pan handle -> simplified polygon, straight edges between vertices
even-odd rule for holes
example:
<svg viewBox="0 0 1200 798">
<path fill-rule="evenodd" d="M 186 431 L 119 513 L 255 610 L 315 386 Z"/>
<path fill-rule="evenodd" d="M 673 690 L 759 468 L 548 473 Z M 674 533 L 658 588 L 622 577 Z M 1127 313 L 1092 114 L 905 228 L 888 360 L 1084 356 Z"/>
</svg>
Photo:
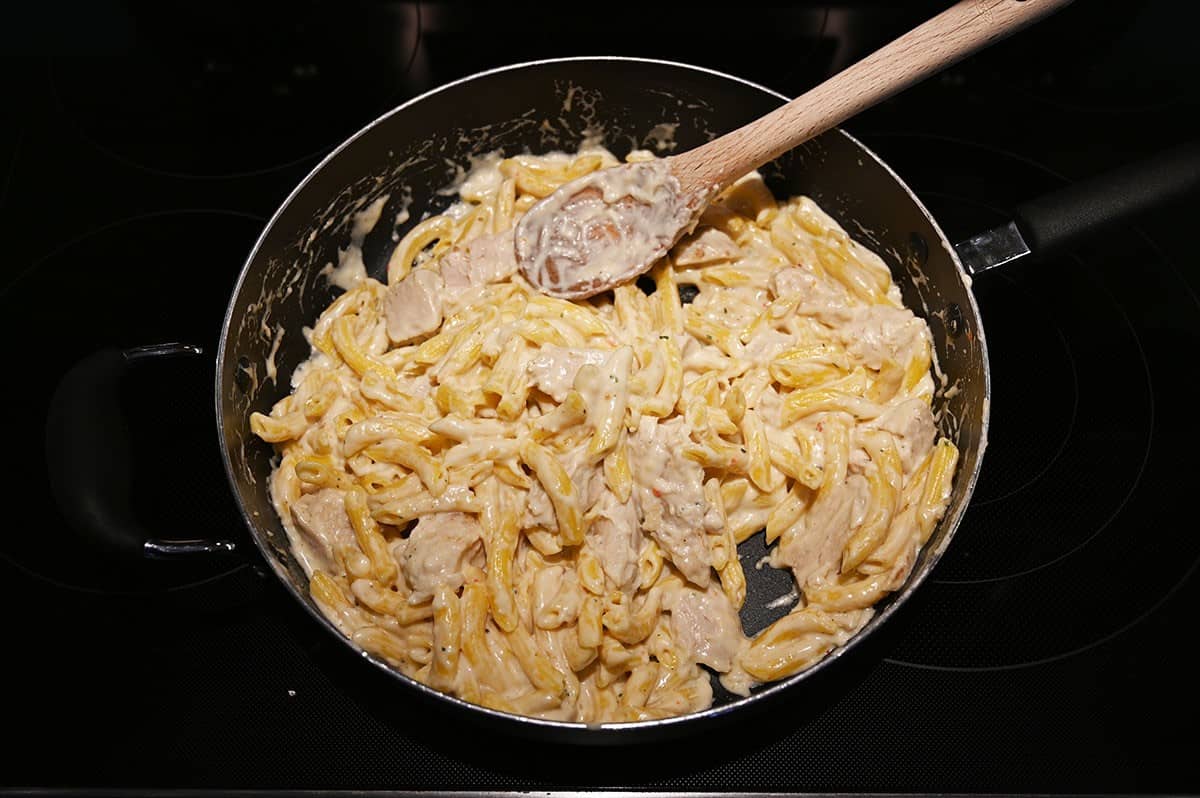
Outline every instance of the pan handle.
<svg viewBox="0 0 1200 798">
<path fill-rule="evenodd" d="M 79 361 L 61 380 L 50 402 L 46 428 L 46 457 L 52 493 L 59 508 L 77 532 L 106 552 L 124 557 L 139 556 L 150 559 L 172 559 L 202 555 L 225 555 L 235 551 L 235 543 L 224 540 L 163 540 L 149 535 L 134 516 L 131 505 L 132 486 L 129 443 L 119 399 L 119 383 L 129 369 L 160 360 L 203 355 L 201 347 L 178 343 L 168 343 L 125 349 L 103 349 Z"/>
<path fill-rule="evenodd" d="M 1200 140 L 1192 140 L 1157 154 L 1144 161 L 1136 162 L 1023 203 L 1015 208 L 1014 219 L 1007 224 L 985 231 L 954 245 L 969 274 L 976 274 L 1029 255 L 1037 257 L 1054 254 L 1087 237 L 1155 209 L 1180 200 L 1200 189 Z"/>
</svg>

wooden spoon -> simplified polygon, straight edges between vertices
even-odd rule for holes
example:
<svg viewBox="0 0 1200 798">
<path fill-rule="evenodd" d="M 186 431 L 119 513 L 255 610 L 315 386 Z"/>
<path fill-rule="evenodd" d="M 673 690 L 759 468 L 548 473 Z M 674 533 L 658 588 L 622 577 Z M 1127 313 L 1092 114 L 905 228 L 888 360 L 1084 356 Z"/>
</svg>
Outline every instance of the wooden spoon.
<svg viewBox="0 0 1200 798">
<path fill-rule="evenodd" d="M 544 294 L 571 299 L 586 298 L 636 278 L 667 252 L 683 235 L 692 230 L 707 204 L 734 181 L 793 148 L 926 77 L 1002 39 L 1067 4 L 1072 0 L 963 0 L 788 103 L 753 122 L 691 150 L 664 159 L 611 167 L 569 182 L 531 207 L 516 226 L 514 244 L 520 271 L 531 284 Z"/>
</svg>

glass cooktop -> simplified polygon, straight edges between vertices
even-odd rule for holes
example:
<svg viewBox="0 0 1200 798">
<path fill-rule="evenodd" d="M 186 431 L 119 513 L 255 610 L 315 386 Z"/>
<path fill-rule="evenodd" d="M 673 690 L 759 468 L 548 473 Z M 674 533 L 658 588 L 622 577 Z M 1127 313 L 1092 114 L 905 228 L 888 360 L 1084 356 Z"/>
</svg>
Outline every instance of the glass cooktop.
<svg viewBox="0 0 1200 798">
<path fill-rule="evenodd" d="M 1194 794 L 1200 791 L 1194 760 L 1200 702 L 1190 641 L 1200 603 L 1193 364 L 1200 347 L 1200 266 L 1193 245 L 1200 200 L 1191 199 L 1109 232 L 1050 262 L 1018 262 L 975 278 L 994 376 L 990 441 L 975 496 L 952 545 L 922 588 L 865 644 L 798 689 L 699 736 L 603 749 L 499 735 L 448 714 L 392 683 L 316 625 L 257 559 L 220 466 L 212 407 L 213 354 L 234 280 L 263 225 L 295 184 L 342 139 L 400 101 L 479 69 L 543 57 L 608 54 L 662 57 L 720 69 L 794 96 L 947 4 L 739 4 L 740 13 L 563 11 L 551 16 L 533 6 L 402 2 L 199 4 L 184 10 L 110 0 L 64 16 L 48 5 L 8 32 L 0 79 L 8 109 L 0 126 L 0 314 L 5 332 L 6 528 L 0 539 L 0 594 L 8 610 L 3 661 L 9 741 L 0 760 L 0 790 L 131 794 L 179 791 L 487 791 L 628 790 L 698 793 Z M 1019 202 L 1200 135 L 1195 12 L 1158 0 L 1137 4 L 1079 3 L 844 125 L 899 172 L 955 241 L 1002 223 Z M 128 462 L 126 522 L 160 538 L 230 538 L 242 553 L 189 563 L 133 561 L 108 554 L 78 533 L 65 504 L 87 500 L 84 487 L 50 484 L 47 409 L 65 373 L 90 354 L 167 342 L 195 344 L 203 355 L 138 363 L 108 396 L 82 397 L 75 409 L 109 431 L 98 439 L 115 483 Z"/>
</svg>

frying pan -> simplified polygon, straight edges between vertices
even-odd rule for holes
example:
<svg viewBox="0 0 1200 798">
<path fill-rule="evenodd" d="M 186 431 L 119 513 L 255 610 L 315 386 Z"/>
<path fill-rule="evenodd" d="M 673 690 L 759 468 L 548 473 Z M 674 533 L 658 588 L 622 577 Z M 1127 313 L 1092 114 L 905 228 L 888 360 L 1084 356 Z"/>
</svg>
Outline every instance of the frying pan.
<svg viewBox="0 0 1200 798">
<path fill-rule="evenodd" d="M 788 98 L 740 78 L 687 64 L 634 58 L 588 57 L 522 63 L 476 74 L 419 96 L 370 123 L 332 152 L 295 188 L 268 222 L 245 262 L 227 307 L 216 361 L 215 396 L 219 443 L 230 484 L 255 547 L 271 572 L 314 620 L 342 643 L 354 647 L 324 616 L 309 595 L 306 575 L 293 555 L 268 493 L 274 450 L 248 430 L 252 411 L 266 412 L 289 391 L 289 375 L 311 352 L 302 332 L 340 291 L 330 281 L 330 270 L 346 247 L 360 244 L 369 275 L 384 281 L 386 260 L 399 237 L 425 214 L 437 213 L 454 200 L 447 188 L 473 158 L 498 149 L 505 154 L 575 149 L 585 138 L 598 136 L 619 157 L 636 147 L 665 153 L 687 149 L 757 118 Z M 1182 195 L 1200 183 L 1200 154 L 1193 145 L 1021 207 L 1010 224 L 982 233 L 955 247 L 900 177 L 850 134 L 834 128 L 760 170 L 776 196 L 806 194 L 887 262 L 908 306 L 928 321 L 940 374 L 934 408 L 941 432 L 957 443 L 960 458 L 950 505 L 903 586 L 877 605 L 875 617 L 851 640 L 806 671 L 741 697 L 724 692 L 715 681 L 713 708 L 678 718 L 594 727 L 513 716 L 473 705 L 419 684 L 365 651 L 362 658 L 406 689 L 423 694 L 446 711 L 459 712 L 499 731 L 599 744 L 660 738 L 732 718 L 830 667 L 886 622 L 926 579 L 950 543 L 970 501 L 987 444 L 990 380 L 984 325 L 970 288 L 972 275 L 1022 256 L 1063 247 L 1080 236 Z M 162 344 L 122 351 L 104 350 L 83 360 L 64 377 L 51 403 L 47 429 L 47 457 L 57 502 L 70 521 L 107 550 L 153 558 L 222 554 L 236 548 L 230 541 L 173 541 L 152 538 L 129 513 L 127 464 L 117 425 L 96 422 L 96 417 L 118 414 L 116 386 L 127 369 L 161 357 L 202 354 L 199 346 Z M 787 590 L 774 569 L 746 569 L 749 591 L 742 623 L 752 634 L 788 610 L 771 601 Z M 385 196 L 380 220 L 367 235 L 355 229 L 355 215 Z M 761 535 L 743 544 L 743 559 L 758 558 Z"/>
</svg>

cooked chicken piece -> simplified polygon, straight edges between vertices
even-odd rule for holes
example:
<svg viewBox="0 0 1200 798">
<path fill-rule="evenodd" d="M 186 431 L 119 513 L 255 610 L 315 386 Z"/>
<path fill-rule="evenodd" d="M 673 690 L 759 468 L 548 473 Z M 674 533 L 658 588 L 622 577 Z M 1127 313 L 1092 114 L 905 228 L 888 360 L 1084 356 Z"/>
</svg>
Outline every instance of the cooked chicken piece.
<svg viewBox="0 0 1200 798">
<path fill-rule="evenodd" d="M 891 407 L 869 425 L 892 433 L 895 437 L 905 476 L 910 475 L 920 464 L 922 460 L 932 449 L 937 432 L 931 408 L 919 399 L 911 399 Z"/>
<path fill-rule="evenodd" d="M 600 365 L 604 363 L 611 353 L 603 350 L 586 348 L 582 349 L 548 345 L 542 347 L 528 362 L 528 372 L 538 388 L 552 397 L 558 402 L 562 402 L 572 388 L 579 369 L 587 364 Z"/>
<path fill-rule="evenodd" d="M 598 557 L 606 575 L 622 591 L 631 592 L 638 587 L 639 579 L 638 563 L 643 543 L 642 531 L 638 523 L 637 512 L 633 502 L 620 503 L 611 492 L 606 491 L 601 495 L 597 518 L 587 532 L 587 543 Z"/>
<path fill-rule="evenodd" d="M 729 671 L 739 650 L 745 641 L 738 613 L 720 586 L 714 582 L 705 590 L 687 587 L 675 593 L 666 609 L 670 611 L 671 631 L 675 643 L 690 654 L 695 661 L 709 666 L 720 673 Z"/>
<path fill-rule="evenodd" d="M 438 587 L 445 584 L 455 589 L 464 583 L 463 567 L 482 551 L 481 527 L 474 516 L 456 512 L 430 514 L 422 517 L 411 532 L 403 549 L 402 568 L 406 583 L 411 588 L 410 603 L 419 603 L 431 598 Z"/>
<path fill-rule="evenodd" d="M 385 299 L 385 313 L 388 338 L 396 344 L 404 344 L 436 331 L 442 322 L 443 314 L 442 299 L 444 288 L 442 276 L 429 269 L 419 268 L 413 270 L 403 279 L 389 287 Z"/>
<path fill-rule="evenodd" d="M 684 457 L 682 452 L 689 441 L 685 421 L 680 418 L 661 424 L 653 417 L 643 417 L 635 437 L 633 464 L 636 498 L 642 517 L 642 528 L 655 539 L 686 578 L 702 588 L 710 583 L 711 557 L 707 540 L 708 525 L 713 520 L 703 493 L 703 469 L 699 464 Z"/>
<path fill-rule="evenodd" d="M 517 267 L 513 238 L 513 229 L 496 234 L 479 236 L 465 245 L 456 246 L 443 257 L 440 269 L 448 298 L 455 300 L 471 289 L 504 280 L 516 273 Z"/>
<path fill-rule="evenodd" d="M 516 273 L 517 267 L 514 243 L 514 231 L 509 229 L 496 234 L 481 236 L 471 241 L 468 246 L 472 264 L 472 274 L 476 279 L 489 284 L 502 281 Z"/>
<path fill-rule="evenodd" d="M 846 315 L 849 298 L 844 287 L 834 281 L 820 278 L 809 268 L 801 265 L 780 269 L 771 276 L 771 290 L 776 298 L 798 298 L 802 312 L 817 314 L 823 322 L 836 327 Z"/>
<path fill-rule="evenodd" d="M 866 478 L 860 474 L 852 474 L 828 495 L 816 501 L 801 521 L 797 530 L 786 530 L 778 546 L 772 551 L 770 563 L 774 567 L 790 567 L 801 590 L 807 585 L 824 583 L 839 572 L 843 550 L 849 539 L 862 523 L 869 499 L 870 488 Z"/>
<path fill-rule="evenodd" d="M 675 265 L 682 267 L 705 264 L 732 259 L 739 256 L 741 251 L 735 242 L 726 234 L 715 228 L 705 227 L 685 237 L 675 246 L 673 253 Z"/>
<path fill-rule="evenodd" d="M 336 561 L 335 549 L 342 544 L 355 544 L 354 531 L 345 509 L 342 493 L 335 489 L 327 488 L 311 494 L 304 495 L 292 502 L 291 511 L 301 538 L 301 554 L 309 572 L 315 569 L 333 573 Z"/>
<path fill-rule="evenodd" d="M 919 345 L 917 341 L 927 333 L 925 323 L 906 308 L 897 308 L 883 305 L 849 308 L 838 325 L 837 334 L 849 353 L 870 368 L 879 369 L 885 361 L 892 360 L 901 363 L 907 362 L 909 354 Z"/>
</svg>

